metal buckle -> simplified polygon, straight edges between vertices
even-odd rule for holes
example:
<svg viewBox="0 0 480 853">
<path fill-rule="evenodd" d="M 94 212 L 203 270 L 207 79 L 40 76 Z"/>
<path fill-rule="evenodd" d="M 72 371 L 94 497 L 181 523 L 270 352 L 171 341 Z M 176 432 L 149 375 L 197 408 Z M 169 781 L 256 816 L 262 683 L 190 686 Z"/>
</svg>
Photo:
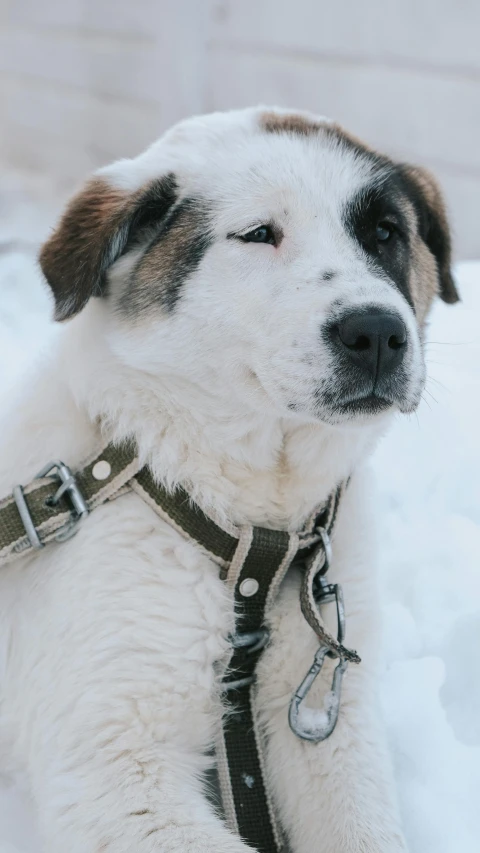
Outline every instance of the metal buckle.
<svg viewBox="0 0 480 853">
<path fill-rule="evenodd" d="M 36 476 L 35 479 L 41 479 L 48 476 L 53 470 L 60 481 L 60 485 L 54 496 L 47 502 L 52 506 L 57 505 L 63 495 L 67 493 L 72 505 L 72 516 L 70 521 L 60 529 L 55 537 L 55 541 L 62 542 L 72 537 L 77 531 L 79 526 L 89 512 L 87 504 L 81 492 L 74 476 L 69 467 L 59 460 L 48 463 Z M 38 550 L 44 546 L 40 539 L 32 518 L 21 485 L 13 488 L 13 495 L 27 535 L 33 548 Z"/>
<path fill-rule="evenodd" d="M 270 635 L 269 630 L 264 627 L 256 631 L 250 632 L 237 632 L 228 638 L 233 649 L 245 649 L 246 653 L 249 654 L 263 650 L 269 641 Z M 222 688 L 223 692 L 227 692 L 233 689 L 237 689 L 252 684 L 255 679 L 255 672 L 251 675 L 241 679 L 223 683 Z"/>
<path fill-rule="evenodd" d="M 289 724 L 292 731 L 302 739 L 318 743 L 328 738 L 333 731 L 338 720 L 343 676 L 348 666 L 348 661 L 341 657 L 334 671 L 331 689 L 325 698 L 323 710 L 319 712 L 313 720 L 314 712 L 310 711 L 308 721 L 300 719 L 300 710 L 304 700 L 322 669 L 326 657 L 335 658 L 335 653 L 322 644 L 315 655 L 312 665 L 291 700 L 289 711 Z M 317 589 L 315 597 L 318 604 L 336 603 L 337 613 L 337 640 L 343 644 L 345 633 L 345 614 L 342 587 L 338 584 L 329 584 L 319 575 L 316 579 Z"/>
</svg>

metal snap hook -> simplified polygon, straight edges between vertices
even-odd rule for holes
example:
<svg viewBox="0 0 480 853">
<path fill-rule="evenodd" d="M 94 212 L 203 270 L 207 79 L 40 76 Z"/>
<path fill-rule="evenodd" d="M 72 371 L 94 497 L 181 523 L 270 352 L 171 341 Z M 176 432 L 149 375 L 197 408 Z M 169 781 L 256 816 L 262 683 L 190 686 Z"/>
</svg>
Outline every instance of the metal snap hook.
<svg viewBox="0 0 480 853">
<path fill-rule="evenodd" d="M 344 659 L 340 660 L 334 671 L 331 690 L 325 699 L 323 709 L 318 711 L 310 711 L 308 721 L 301 719 L 301 706 L 323 666 L 325 658 L 329 652 L 327 647 L 321 646 L 316 653 L 313 663 L 307 674 L 291 700 L 289 711 L 289 725 L 294 734 L 302 739 L 317 743 L 327 739 L 333 731 L 338 720 L 340 706 L 342 679 L 348 665 L 348 661 Z"/>
<path fill-rule="evenodd" d="M 306 721 L 306 713 L 301 720 L 301 706 L 323 666 L 326 657 L 335 657 L 334 653 L 326 646 L 322 644 L 315 655 L 312 665 L 292 698 L 289 709 L 289 724 L 292 731 L 302 739 L 317 743 L 327 739 L 335 728 L 339 716 L 342 683 L 343 677 L 349 663 L 345 658 L 340 658 L 333 675 L 331 690 L 325 698 L 323 709 L 318 711 L 310 711 Z M 337 640 L 343 644 L 345 633 L 345 615 L 342 589 L 339 584 L 328 584 L 323 577 L 319 576 L 317 580 L 318 585 L 315 597 L 318 604 L 335 603 L 337 612 Z"/>
</svg>

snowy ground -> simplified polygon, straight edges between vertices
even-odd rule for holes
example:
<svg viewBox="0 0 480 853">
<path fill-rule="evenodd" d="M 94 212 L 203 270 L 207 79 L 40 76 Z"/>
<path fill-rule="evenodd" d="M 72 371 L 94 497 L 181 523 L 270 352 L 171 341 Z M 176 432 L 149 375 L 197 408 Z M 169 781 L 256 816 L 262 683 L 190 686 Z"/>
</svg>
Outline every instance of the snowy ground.
<svg viewBox="0 0 480 853">
<path fill-rule="evenodd" d="M 414 417 L 399 419 L 375 456 L 380 495 L 379 522 L 385 621 L 386 663 L 382 686 L 382 701 L 394 762 L 402 811 L 411 853 L 477 853 L 480 848 L 480 670 L 477 659 L 480 648 L 480 478 L 479 426 L 480 420 L 480 263 L 459 265 L 458 274 L 463 303 L 453 309 L 440 304 L 435 308 L 429 333 L 428 358 L 430 377 L 421 407 Z M 51 189 L 39 182 L 0 178 L 0 399 L 26 363 L 32 359 L 51 332 L 47 320 L 49 305 L 34 267 L 34 247 L 45 234 L 58 203 Z M 38 853 L 28 801 L 0 779 L 0 853 Z"/>
</svg>

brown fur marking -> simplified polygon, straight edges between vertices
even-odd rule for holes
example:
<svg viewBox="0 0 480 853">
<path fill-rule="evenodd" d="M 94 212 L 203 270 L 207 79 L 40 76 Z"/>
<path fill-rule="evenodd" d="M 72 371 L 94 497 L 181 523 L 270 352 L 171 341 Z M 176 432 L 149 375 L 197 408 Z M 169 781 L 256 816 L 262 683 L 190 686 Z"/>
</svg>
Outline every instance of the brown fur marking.
<svg viewBox="0 0 480 853">
<path fill-rule="evenodd" d="M 268 133 L 291 133 L 303 136 L 317 135 L 321 130 L 325 128 L 326 123 L 314 120 L 298 114 L 278 114 L 274 112 L 264 112 L 260 118 L 260 125 L 263 130 Z"/>
<path fill-rule="evenodd" d="M 265 132 L 275 134 L 286 133 L 295 134 L 302 137 L 309 137 L 322 135 L 326 138 L 329 138 L 351 150 L 355 150 L 365 155 L 369 158 L 374 158 L 386 162 L 385 158 L 354 135 L 335 122 L 327 120 L 317 120 L 293 113 L 283 114 L 278 114 L 274 112 L 264 112 L 260 118 L 260 126 Z"/>
<path fill-rule="evenodd" d="M 40 254 L 40 266 L 55 296 L 55 319 L 61 321 L 73 316 L 83 308 L 91 296 L 100 296 L 104 292 L 105 274 L 109 267 L 124 251 L 134 231 L 145 227 L 163 216 L 175 200 L 175 180 L 173 175 L 166 175 L 131 195 L 116 188 L 103 178 L 92 178 L 81 192 L 71 201 L 53 234 L 43 247 Z"/>
<path fill-rule="evenodd" d="M 419 327 L 423 325 L 434 297 L 438 292 L 438 278 L 435 260 L 420 236 L 418 226 L 417 216 L 412 202 L 406 197 L 402 197 L 399 203 L 406 220 L 410 237 L 410 265 L 408 285 Z"/>
<path fill-rule="evenodd" d="M 142 256 L 133 271 L 127 288 L 121 297 L 120 304 L 121 311 L 131 317 L 143 316 L 159 305 L 168 310 L 173 309 L 179 297 L 182 284 L 197 267 L 211 242 L 209 217 L 204 204 L 199 200 L 185 199 L 173 211 L 164 228 Z"/>
<path fill-rule="evenodd" d="M 438 278 L 435 260 L 419 236 L 416 233 L 412 242 L 412 256 L 409 286 L 415 308 L 416 317 L 421 327 L 424 323 L 434 298 L 438 293 Z"/>
<path fill-rule="evenodd" d="M 408 165 L 404 165 L 403 170 L 407 177 L 413 182 L 424 201 L 428 214 L 428 221 L 426 227 L 426 234 L 424 240 L 436 261 L 436 268 L 438 283 L 436 290 L 447 304 L 455 304 L 460 298 L 451 273 L 451 244 L 450 231 L 445 203 L 440 187 L 435 177 L 426 168 Z M 427 289 L 432 287 L 427 284 Z"/>
<path fill-rule="evenodd" d="M 71 201 L 54 233 L 42 248 L 39 259 L 42 270 L 54 293 L 56 304 L 55 319 L 63 320 L 82 309 L 92 294 L 98 291 L 100 285 L 98 271 L 101 266 L 106 244 L 121 222 L 127 196 L 124 192 L 113 187 L 102 178 L 94 178 L 87 184 L 86 188 Z"/>
</svg>

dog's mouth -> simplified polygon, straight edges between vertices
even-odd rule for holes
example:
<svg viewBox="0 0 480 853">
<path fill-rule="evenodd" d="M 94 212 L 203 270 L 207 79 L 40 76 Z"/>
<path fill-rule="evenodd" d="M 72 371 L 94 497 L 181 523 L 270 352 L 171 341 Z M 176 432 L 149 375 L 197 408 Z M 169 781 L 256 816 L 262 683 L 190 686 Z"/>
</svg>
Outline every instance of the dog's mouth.
<svg viewBox="0 0 480 853">
<path fill-rule="evenodd" d="M 413 382 L 411 374 L 406 368 L 401 368 L 385 376 L 368 377 L 358 371 L 352 375 L 352 371 L 337 370 L 326 383 L 319 386 L 315 393 L 319 416 L 333 419 L 335 423 L 354 420 L 369 420 L 395 411 L 404 414 L 412 413 L 417 407 L 420 400 L 423 384 L 420 376 L 418 382 Z"/>
<path fill-rule="evenodd" d="M 397 385 L 386 387 L 386 383 L 379 387 L 371 383 L 365 387 L 340 387 L 332 383 L 329 387 L 320 389 L 316 395 L 319 416 L 333 423 L 356 420 L 367 421 L 395 411 L 406 414 L 410 413 L 416 409 L 419 401 L 412 398 L 405 388 Z"/>
<path fill-rule="evenodd" d="M 362 415 L 375 415 L 386 411 L 399 404 L 394 400 L 381 395 L 375 392 L 367 394 L 338 400 L 337 405 L 338 411 L 345 414 Z"/>
</svg>

